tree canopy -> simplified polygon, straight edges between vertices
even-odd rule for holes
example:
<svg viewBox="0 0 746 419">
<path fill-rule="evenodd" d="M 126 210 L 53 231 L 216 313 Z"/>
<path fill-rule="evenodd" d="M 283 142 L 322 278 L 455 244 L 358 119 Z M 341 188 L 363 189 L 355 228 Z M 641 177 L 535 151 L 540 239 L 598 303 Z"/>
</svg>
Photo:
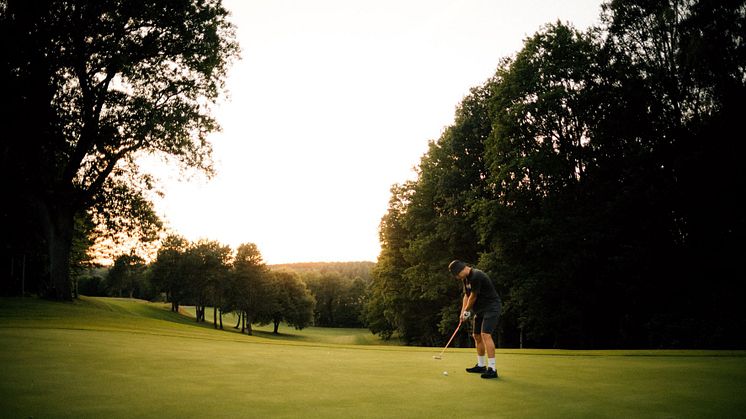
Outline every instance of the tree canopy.
<svg viewBox="0 0 746 419">
<path fill-rule="evenodd" d="M 477 265 L 491 275 L 505 304 L 497 341 L 503 346 L 582 347 L 732 347 L 745 345 L 746 313 L 735 297 L 744 290 L 744 203 L 738 198 L 745 177 L 737 156 L 743 156 L 744 144 L 735 136 L 746 90 L 745 36 L 746 2 L 614 0 L 603 5 L 602 26 L 581 32 L 562 22 L 548 24 L 525 41 L 521 51 L 501 61 L 493 77 L 470 91 L 458 108 L 454 121 L 421 159 L 416 180 L 392 187 L 392 198 L 380 226 L 381 248 L 366 313 L 371 330 L 384 336 L 399 335 L 407 343 L 440 345 L 456 325 L 460 289 L 445 268 L 455 258 Z"/>
<path fill-rule="evenodd" d="M 69 266 L 75 216 L 89 214 L 99 228 L 110 231 L 126 231 L 145 240 L 161 227 L 146 194 L 155 187 L 152 177 L 141 171 L 136 158 L 149 153 L 169 158 L 182 166 L 212 173 L 211 148 L 206 135 L 219 128 L 211 113 L 211 106 L 221 94 L 228 66 L 238 52 L 234 33 L 220 0 L 153 2 L 134 0 L 75 1 L 53 0 L 35 1 L 5 0 L 0 3 L 0 36 L 14 42 L 3 42 L 0 75 L 5 98 L 2 121 L 5 132 L 0 155 L 0 178 L 13 199 L 3 201 L 2 210 L 4 233 L 3 253 L 9 255 L 20 253 L 43 254 L 39 259 L 48 261 L 48 279 L 40 281 L 49 296 L 60 299 L 71 299 Z M 47 248 L 32 248 L 22 237 L 25 233 L 39 239 Z"/>
</svg>

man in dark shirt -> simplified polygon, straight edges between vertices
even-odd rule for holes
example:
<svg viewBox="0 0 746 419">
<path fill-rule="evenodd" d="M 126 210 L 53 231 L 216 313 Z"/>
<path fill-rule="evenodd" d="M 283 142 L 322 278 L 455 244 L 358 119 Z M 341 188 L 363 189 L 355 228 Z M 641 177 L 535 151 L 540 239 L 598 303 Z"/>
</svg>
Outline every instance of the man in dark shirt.
<svg viewBox="0 0 746 419">
<path fill-rule="evenodd" d="M 471 373 L 481 373 L 481 378 L 497 378 L 495 359 L 495 347 L 492 335 L 497 325 L 501 309 L 501 301 L 490 279 L 483 271 L 467 266 L 463 261 L 455 260 L 449 264 L 449 270 L 454 277 L 463 282 L 464 294 L 460 317 L 461 321 L 470 320 L 477 351 L 477 365 L 471 368 L 465 370 Z"/>
</svg>

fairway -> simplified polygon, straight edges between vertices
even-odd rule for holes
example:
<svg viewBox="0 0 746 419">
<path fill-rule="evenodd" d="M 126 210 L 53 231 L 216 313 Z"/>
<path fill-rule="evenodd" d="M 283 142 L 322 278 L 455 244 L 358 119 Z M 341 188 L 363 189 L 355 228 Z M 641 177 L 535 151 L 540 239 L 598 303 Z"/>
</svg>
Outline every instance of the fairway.
<svg viewBox="0 0 746 419">
<path fill-rule="evenodd" d="M 31 299 L 0 299 L 0 416 L 11 418 L 74 417 L 78 418 L 143 417 L 233 418 L 244 417 L 399 417 L 403 418 L 520 417 L 744 417 L 746 410 L 746 351 L 600 351 L 498 350 L 497 358 L 499 380 L 483 380 L 462 370 L 474 363 L 473 349 L 449 349 L 440 361 L 432 360 L 441 348 L 416 348 L 379 344 L 366 330 L 280 329 L 282 336 L 274 337 L 263 328 L 254 336 L 238 335 L 227 321 L 223 332 L 168 311 L 165 305 L 118 299 L 84 298 L 74 303 L 54 303 Z"/>
</svg>

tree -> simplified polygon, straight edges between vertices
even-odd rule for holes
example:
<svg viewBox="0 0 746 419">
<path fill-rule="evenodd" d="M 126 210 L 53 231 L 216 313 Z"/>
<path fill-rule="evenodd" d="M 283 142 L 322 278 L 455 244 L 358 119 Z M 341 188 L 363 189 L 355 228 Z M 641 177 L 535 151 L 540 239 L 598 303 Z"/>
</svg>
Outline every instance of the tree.
<svg viewBox="0 0 746 419">
<path fill-rule="evenodd" d="M 149 277 L 151 282 L 158 291 L 166 293 L 166 301 L 171 302 L 171 311 L 178 312 L 180 304 L 186 296 L 186 288 L 184 284 L 185 270 L 184 254 L 189 244 L 183 237 L 173 234 L 168 236 L 164 239 L 158 252 L 156 260 L 151 264 L 151 268 L 149 272 Z"/>
<path fill-rule="evenodd" d="M 460 305 L 458 284 L 447 273 L 446 266 L 454 258 L 475 262 L 482 249 L 476 228 L 478 203 L 487 191 L 487 175 L 484 158 L 484 143 L 491 131 L 489 113 L 490 81 L 481 86 L 473 89 L 457 108 L 454 124 L 448 127 L 437 141 L 431 142 L 427 153 L 421 158 L 417 180 L 393 187 L 388 213 L 382 219 L 380 229 L 382 249 L 373 276 L 365 317 L 372 331 L 390 337 L 395 329 L 406 343 L 433 345 L 443 344 L 457 324 L 456 307 Z M 377 318 L 382 312 L 385 319 Z"/>
<path fill-rule="evenodd" d="M 409 201 L 408 197 L 411 193 L 412 181 L 402 185 L 395 184 L 391 188 L 387 212 L 383 216 L 379 225 L 379 240 L 381 244 L 381 251 L 373 271 L 373 280 L 370 284 L 367 291 L 367 302 L 365 308 L 365 320 L 371 332 L 379 335 L 385 339 L 389 339 L 398 328 L 398 312 L 395 308 L 405 303 L 401 290 L 401 283 L 400 279 L 406 266 L 406 262 L 402 254 L 408 235 L 401 221 Z"/>
<path fill-rule="evenodd" d="M 235 307 L 242 319 L 242 334 L 245 330 L 250 336 L 252 332 L 252 322 L 268 324 L 272 320 L 272 315 L 275 310 L 275 301 L 272 294 L 272 289 L 268 282 L 268 272 L 258 248 L 254 243 L 245 243 L 238 246 L 233 264 L 232 277 L 232 290 L 235 300 Z"/>
<path fill-rule="evenodd" d="M 337 272 L 311 272 L 304 275 L 303 280 L 313 295 L 316 302 L 314 309 L 314 325 L 321 327 L 332 327 L 336 326 L 335 317 L 339 293 L 341 292 L 343 284 L 343 279 Z"/>
<path fill-rule="evenodd" d="M 366 294 L 365 285 L 361 278 L 352 278 L 344 275 L 337 271 L 322 271 L 318 272 L 306 272 L 301 277 L 310 291 L 315 301 L 314 314 L 314 325 L 325 327 L 362 327 L 364 319 L 362 315 L 364 310 Z"/>
<path fill-rule="evenodd" d="M 364 313 L 366 301 L 366 285 L 362 278 L 358 277 L 349 280 L 340 298 L 339 311 L 336 317 L 338 325 L 342 327 L 353 327 L 355 328 L 364 326 Z"/>
<path fill-rule="evenodd" d="M 189 292 L 189 296 L 196 306 L 196 322 L 205 322 L 205 310 L 208 305 L 212 305 L 214 309 L 221 307 L 223 284 L 227 279 L 230 268 L 231 250 L 229 246 L 210 240 L 201 240 L 188 247 L 183 256 L 185 265 L 184 276 Z"/>
<path fill-rule="evenodd" d="M 270 279 L 270 284 L 273 289 L 272 294 L 275 300 L 274 308 L 272 312 L 272 321 L 274 328 L 273 333 L 277 334 L 280 323 L 284 321 L 290 326 L 300 330 L 312 324 L 314 311 L 315 301 L 307 287 L 296 273 L 285 271 L 277 271 L 271 272 Z"/>
<path fill-rule="evenodd" d="M 46 243 L 52 297 L 66 300 L 71 298 L 69 263 L 75 216 L 89 211 L 97 223 L 116 228 L 140 229 L 146 235 L 158 226 L 145 192 L 154 187 L 152 178 L 142 173 L 137 163 L 138 155 L 153 154 L 170 157 L 186 168 L 195 168 L 211 174 L 209 133 L 218 129 L 209 107 L 222 92 L 227 66 L 239 51 L 227 13 L 219 0 L 158 2 L 128 1 L 35 1 L 5 0 L 0 5 L 0 35 L 14 41 L 3 43 L 0 70 L 6 108 L 2 114 L 5 137 L 0 154 L 2 187 L 18 199 L 11 204 L 20 207 L 21 211 L 3 210 L 28 226 L 37 226 Z"/>
<path fill-rule="evenodd" d="M 85 274 L 83 273 L 92 267 L 92 258 L 88 251 L 93 244 L 94 228 L 92 220 L 85 214 L 82 216 L 77 216 L 75 220 L 75 224 L 71 246 L 70 267 L 73 285 L 73 295 L 77 299 L 79 291 L 78 287 L 80 278 Z"/>
<path fill-rule="evenodd" d="M 670 1 L 652 2 L 629 0 L 608 3 L 602 16 L 609 32 L 606 48 L 630 61 L 624 80 L 632 80 L 651 98 L 638 121 L 648 121 L 648 129 L 634 139 L 644 144 L 648 152 L 638 165 L 647 203 L 645 236 L 635 241 L 638 255 L 655 254 L 657 260 L 645 262 L 643 276 L 658 278 L 653 281 L 642 280 L 647 334 L 651 345 L 661 346 L 680 345 L 732 345 L 746 328 L 746 314 L 735 296 L 743 293 L 744 268 L 742 262 L 745 233 L 744 203 L 736 197 L 746 182 L 739 156 L 744 154 L 744 143 L 732 134 L 741 130 L 741 119 L 746 109 L 742 99 L 746 89 L 746 49 L 744 36 L 746 25 L 746 1 Z M 704 307 L 693 311 L 690 307 Z"/>
<path fill-rule="evenodd" d="M 593 247 L 597 245 L 593 215 L 598 209 L 598 197 L 589 193 L 589 172 L 594 170 L 595 161 L 591 151 L 599 139 L 590 135 L 598 107 L 589 93 L 599 79 L 598 42 L 592 35 L 581 33 L 562 23 L 549 24 L 525 42 L 523 48 L 514 59 L 504 62 L 495 76 L 490 101 L 494 128 L 486 143 L 486 156 L 492 193 L 481 201 L 480 235 L 489 250 L 481 258 L 483 268 L 491 271 L 505 300 L 503 323 L 509 329 L 519 329 L 518 341 L 525 337 L 535 345 L 560 346 L 583 340 L 588 334 L 586 328 L 593 317 L 588 311 L 589 300 L 596 300 L 592 265 L 596 264 Z M 515 342 L 516 335 L 511 333 L 507 340 Z"/>
<path fill-rule="evenodd" d="M 447 254 L 471 261 L 478 256 L 479 266 L 492 276 L 505 305 L 499 335 L 506 345 L 573 347 L 739 347 L 746 337 L 746 311 L 737 300 L 744 288 L 743 245 L 746 207 L 738 198 L 746 180 L 739 160 L 745 143 L 738 140 L 746 90 L 746 2 L 613 0 L 604 4 L 603 26 L 582 33 L 563 23 L 548 24 L 528 40 L 516 55 L 501 62 L 495 75 L 461 104 L 464 110 L 421 159 L 417 180 L 393 188 L 389 209 L 381 224 L 381 252 L 369 291 L 367 314 L 370 329 L 387 336 L 396 331 L 407 343 L 432 344 L 447 327 L 455 305 L 442 268 Z"/>
<path fill-rule="evenodd" d="M 106 282 L 111 293 L 121 297 L 125 295 L 131 298 L 135 297 L 141 291 L 145 284 L 144 277 L 145 265 L 144 260 L 135 254 L 122 254 L 115 259 L 114 264 L 108 274 Z"/>
<path fill-rule="evenodd" d="M 297 263 L 277 265 L 272 265 L 270 269 L 281 272 L 291 272 L 296 273 L 309 289 L 315 301 L 313 309 L 314 313 L 313 317 L 315 325 L 327 327 L 365 327 L 365 318 L 364 313 L 367 295 L 366 287 L 371 281 L 371 270 L 374 265 L 374 262 L 314 262 L 312 263 Z"/>
</svg>

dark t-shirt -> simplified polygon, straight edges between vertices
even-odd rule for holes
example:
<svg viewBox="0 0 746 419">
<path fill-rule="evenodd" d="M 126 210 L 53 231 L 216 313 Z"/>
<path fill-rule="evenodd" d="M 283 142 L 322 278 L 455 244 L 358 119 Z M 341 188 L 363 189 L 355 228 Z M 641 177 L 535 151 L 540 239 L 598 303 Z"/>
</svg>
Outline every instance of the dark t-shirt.
<svg viewBox="0 0 746 419">
<path fill-rule="evenodd" d="M 500 298 L 494 287 L 490 278 L 483 272 L 477 269 L 472 268 L 468 276 L 463 281 L 465 295 L 468 296 L 473 292 L 477 294 L 477 298 L 472 309 L 475 313 L 481 313 L 485 311 L 492 311 L 499 310 L 500 302 Z"/>
</svg>

